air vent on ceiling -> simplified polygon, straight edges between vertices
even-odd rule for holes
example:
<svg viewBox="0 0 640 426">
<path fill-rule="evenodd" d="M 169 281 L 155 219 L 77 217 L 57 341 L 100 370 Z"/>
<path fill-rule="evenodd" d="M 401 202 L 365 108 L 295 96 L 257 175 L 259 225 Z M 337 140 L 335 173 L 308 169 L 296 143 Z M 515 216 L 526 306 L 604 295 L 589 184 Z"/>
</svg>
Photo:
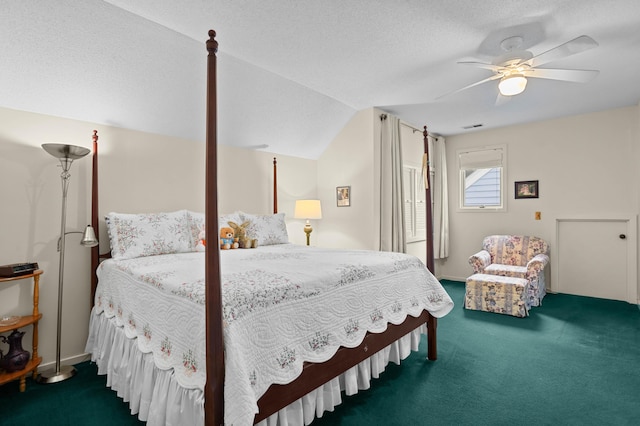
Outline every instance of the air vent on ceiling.
<svg viewBox="0 0 640 426">
<path fill-rule="evenodd" d="M 483 124 L 472 124 L 474 125 L 463 126 L 463 129 L 469 129 L 478 128 L 483 126 Z"/>
</svg>

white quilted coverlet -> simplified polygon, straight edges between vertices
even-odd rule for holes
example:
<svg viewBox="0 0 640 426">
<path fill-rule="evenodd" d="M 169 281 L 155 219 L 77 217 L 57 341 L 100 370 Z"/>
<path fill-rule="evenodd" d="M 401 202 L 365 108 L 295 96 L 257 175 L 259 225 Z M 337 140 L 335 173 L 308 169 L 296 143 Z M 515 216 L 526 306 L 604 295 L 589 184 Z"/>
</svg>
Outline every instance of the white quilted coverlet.
<svg viewBox="0 0 640 426">
<path fill-rule="evenodd" d="M 389 323 L 400 324 L 408 315 L 417 316 L 425 309 L 438 318 L 445 315 L 453 308 L 453 302 L 441 285 L 416 257 L 398 253 L 363 251 L 341 251 L 285 244 L 257 248 L 221 251 L 221 260 L 226 373 L 225 380 L 225 425 L 251 425 L 257 409 L 257 401 L 270 385 L 289 383 L 300 374 L 304 361 L 321 362 L 328 360 L 340 346 L 354 347 L 359 345 L 367 332 L 383 332 Z M 129 338 L 137 338 L 138 349 L 151 354 L 158 369 L 173 369 L 177 381 L 185 388 L 203 388 L 205 382 L 204 253 L 182 253 L 116 261 L 112 259 L 103 262 L 98 269 L 99 284 L 96 292 L 95 311 L 115 320 Z"/>
</svg>

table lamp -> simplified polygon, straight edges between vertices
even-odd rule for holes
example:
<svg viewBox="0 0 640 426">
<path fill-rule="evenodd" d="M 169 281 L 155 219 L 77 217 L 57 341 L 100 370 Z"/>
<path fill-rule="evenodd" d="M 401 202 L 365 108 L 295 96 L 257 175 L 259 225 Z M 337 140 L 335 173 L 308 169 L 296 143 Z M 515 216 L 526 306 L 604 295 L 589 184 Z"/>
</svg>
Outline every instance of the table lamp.
<svg viewBox="0 0 640 426">
<path fill-rule="evenodd" d="M 304 228 L 304 232 L 306 233 L 306 244 L 310 246 L 310 235 L 313 229 L 312 228 L 309 221 L 311 219 L 322 219 L 322 213 L 320 200 L 297 200 L 295 204 L 294 218 L 301 219 L 306 219 L 306 224 Z"/>
</svg>

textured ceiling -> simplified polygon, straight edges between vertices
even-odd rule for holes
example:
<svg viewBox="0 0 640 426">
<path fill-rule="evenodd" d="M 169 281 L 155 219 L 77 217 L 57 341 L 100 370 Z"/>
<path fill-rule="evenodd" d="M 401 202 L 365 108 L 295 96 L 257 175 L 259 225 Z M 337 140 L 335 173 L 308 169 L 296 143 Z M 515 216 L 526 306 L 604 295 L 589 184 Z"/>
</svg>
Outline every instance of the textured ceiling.
<svg viewBox="0 0 640 426">
<path fill-rule="evenodd" d="M 417 0 L 208 0 L 83 0 L 26 0 L 3 2 L 0 12 L 0 106 L 204 141 L 206 49 L 207 30 L 216 29 L 219 44 L 218 85 L 219 139 L 221 143 L 316 159 L 356 111 L 376 106 L 416 126 L 427 124 L 433 133 L 449 135 L 467 132 L 463 127 L 482 123 L 484 129 L 633 105 L 640 101 L 640 2 L 636 0 L 541 0 L 537 1 Z M 593 81 L 583 84 L 531 78 L 525 92 L 496 107 L 497 81 L 491 82 L 443 98 L 438 97 L 491 75 L 491 71 L 456 64 L 461 60 L 488 61 L 500 54 L 500 40 L 518 34 L 534 55 L 584 34 L 598 41 L 599 47 L 543 66 L 547 68 L 597 69 L 601 72 Z"/>
</svg>

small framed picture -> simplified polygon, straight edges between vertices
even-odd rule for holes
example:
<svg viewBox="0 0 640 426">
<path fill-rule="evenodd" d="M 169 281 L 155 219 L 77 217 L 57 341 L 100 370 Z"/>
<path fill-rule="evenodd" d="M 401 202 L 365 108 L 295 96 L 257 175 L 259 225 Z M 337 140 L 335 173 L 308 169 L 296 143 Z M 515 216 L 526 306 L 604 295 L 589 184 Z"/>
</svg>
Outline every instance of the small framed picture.
<svg viewBox="0 0 640 426">
<path fill-rule="evenodd" d="M 537 180 L 533 181 L 519 181 L 515 182 L 515 199 L 539 198 L 539 185 Z"/>
<path fill-rule="evenodd" d="M 337 206 L 340 207 L 346 207 L 350 206 L 351 195 L 350 186 L 339 186 L 341 187 L 337 187 Z"/>
</svg>

